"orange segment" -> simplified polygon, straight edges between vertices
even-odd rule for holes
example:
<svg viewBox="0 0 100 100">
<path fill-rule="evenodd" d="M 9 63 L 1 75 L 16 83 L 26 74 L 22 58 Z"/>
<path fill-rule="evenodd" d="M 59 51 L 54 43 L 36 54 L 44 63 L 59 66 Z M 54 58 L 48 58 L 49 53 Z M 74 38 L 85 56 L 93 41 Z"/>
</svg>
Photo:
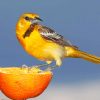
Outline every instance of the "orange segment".
<svg viewBox="0 0 100 100">
<path fill-rule="evenodd" d="M 9 68 L 0 68 L 0 87 L 2 92 L 8 97 L 14 100 L 24 100 L 30 98 L 35 97 L 39 95 L 45 90 L 52 78 L 52 72 L 48 71 L 41 71 L 41 70 L 37 68 L 33 68 L 30 70 L 26 68 L 20 69 L 22 68 L 15 67 L 11 67 Z"/>
</svg>

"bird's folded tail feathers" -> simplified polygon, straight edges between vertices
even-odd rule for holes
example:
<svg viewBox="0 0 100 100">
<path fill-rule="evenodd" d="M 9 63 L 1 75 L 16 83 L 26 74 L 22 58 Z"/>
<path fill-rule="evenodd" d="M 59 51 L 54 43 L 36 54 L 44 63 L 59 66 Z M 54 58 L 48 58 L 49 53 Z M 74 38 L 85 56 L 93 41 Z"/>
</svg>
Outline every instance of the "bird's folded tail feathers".
<svg viewBox="0 0 100 100">
<path fill-rule="evenodd" d="M 89 54 L 85 52 L 79 50 L 75 48 L 69 47 L 65 47 L 66 51 L 66 52 L 65 56 L 68 57 L 77 58 L 81 58 L 85 60 L 89 61 L 93 63 L 100 64 L 100 57 L 94 56 L 96 55 Z"/>
</svg>

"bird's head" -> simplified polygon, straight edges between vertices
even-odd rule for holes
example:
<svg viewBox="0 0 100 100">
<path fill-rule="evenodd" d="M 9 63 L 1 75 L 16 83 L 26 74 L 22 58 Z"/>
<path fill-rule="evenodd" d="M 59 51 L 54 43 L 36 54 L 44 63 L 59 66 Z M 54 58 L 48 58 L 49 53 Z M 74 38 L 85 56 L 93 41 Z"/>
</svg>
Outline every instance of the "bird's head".
<svg viewBox="0 0 100 100">
<path fill-rule="evenodd" d="M 43 20 L 41 19 L 40 18 L 38 14 L 28 13 L 24 13 L 26 14 L 23 14 L 20 16 L 16 26 L 16 32 L 22 34 L 20 33 L 24 33 L 32 24 L 38 23 Z"/>
</svg>

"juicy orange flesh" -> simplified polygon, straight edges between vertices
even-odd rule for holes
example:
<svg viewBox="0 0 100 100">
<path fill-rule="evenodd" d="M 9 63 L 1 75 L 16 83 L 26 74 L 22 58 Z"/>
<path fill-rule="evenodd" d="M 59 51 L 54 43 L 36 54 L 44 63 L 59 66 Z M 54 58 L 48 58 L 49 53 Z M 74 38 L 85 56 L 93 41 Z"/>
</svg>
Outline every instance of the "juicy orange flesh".
<svg viewBox="0 0 100 100">
<path fill-rule="evenodd" d="M 8 97 L 12 99 L 20 100 L 21 99 L 26 99 L 38 96 L 39 95 L 45 90 L 52 78 L 52 72 L 50 71 L 43 71 L 38 68 L 34 67 L 30 68 L 32 69 L 28 68 L 24 68 L 12 67 L 8 67 L 6 68 L 0 68 L 0 87 L 2 92 Z"/>
</svg>

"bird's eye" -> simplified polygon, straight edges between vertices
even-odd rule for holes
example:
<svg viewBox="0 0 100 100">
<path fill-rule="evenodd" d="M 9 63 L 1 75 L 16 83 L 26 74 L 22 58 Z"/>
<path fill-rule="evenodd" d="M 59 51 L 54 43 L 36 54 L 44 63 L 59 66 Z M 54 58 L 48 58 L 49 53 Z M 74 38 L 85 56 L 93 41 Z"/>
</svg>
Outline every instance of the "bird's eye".
<svg viewBox="0 0 100 100">
<path fill-rule="evenodd" d="M 29 20 L 31 19 L 27 16 L 26 15 L 25 20 Z"/>
</svg>

